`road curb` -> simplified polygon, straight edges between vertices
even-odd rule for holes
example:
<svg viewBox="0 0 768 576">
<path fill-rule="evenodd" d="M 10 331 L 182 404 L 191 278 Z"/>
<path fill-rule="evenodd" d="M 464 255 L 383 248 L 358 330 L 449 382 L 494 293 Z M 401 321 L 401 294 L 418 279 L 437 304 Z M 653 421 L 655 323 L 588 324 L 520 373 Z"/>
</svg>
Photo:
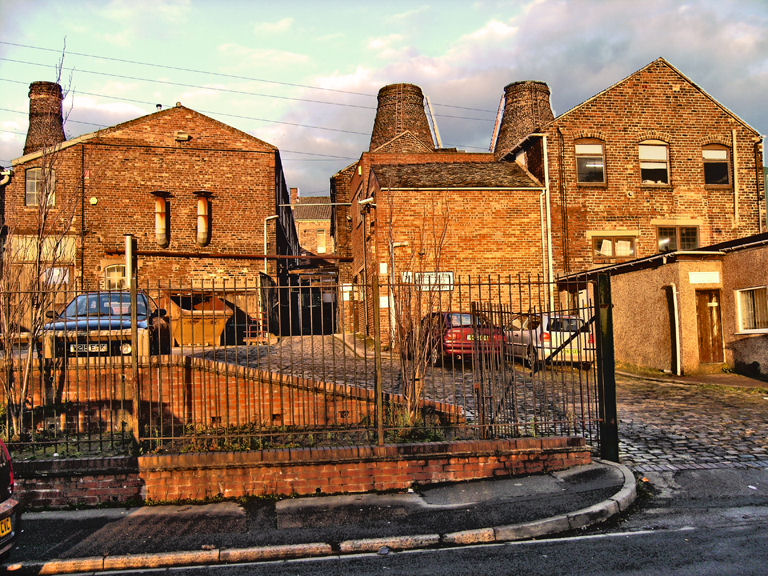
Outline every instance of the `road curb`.
<svg viewBox="0 0 768 576">
<path fill-rule="evenodd" d="M 6 566 L 6 570 L 24 574 L 67 574 L 86 572 L 156 568 L 249 562 L 330 556 L 334 554 L 376 553 L 385 550 L 410 550 L 443 546 L 457 546 L 527 540 L 585 528 L 604 521 L 627 510 L 637 498 L 635 477 L 626 466 L 613 462 L 597 460 L 601 464 L 614 468 L 623 475 L 622 486 L 614 495 L 599 503 L 570 513 L 524 523 L 462 531 L 443 534 L 422 534 L 376 538 L 344 540 L 335 547 L 329 543 L 320 542 L 303 544 L 175 552 L 82 558 L 11 564 Z"/>
</svg>

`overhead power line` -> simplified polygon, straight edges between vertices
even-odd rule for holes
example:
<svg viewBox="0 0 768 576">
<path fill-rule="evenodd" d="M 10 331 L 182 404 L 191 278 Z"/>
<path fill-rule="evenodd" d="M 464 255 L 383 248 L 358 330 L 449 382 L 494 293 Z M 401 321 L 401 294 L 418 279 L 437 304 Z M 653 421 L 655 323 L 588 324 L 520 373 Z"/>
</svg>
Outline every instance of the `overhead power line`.
<svg viewBox="0 0 768 576">
<path fill-rule="evenodd" d="M 162 80 L 150 79 L 140 77 L 88 70 L 71 67 L 62 67 L 62 71 L 75 72 L 115 78 L 153 83 L 186 88 L 191 88 L 219 92 L 251 96 L 271 98 L 282 100 L 311 103 L 352 108 L 376 110 L 376 107 L 357 105 L 338 102 L 331 102 L 319 100 L 276 95 L 223 88 L 214 88 L 207 86 Z M 44 64 L 7 58 L 0 58 L 0 61 L 3 61 L 31 66 L 50 68 L 50 64 Z"/>
<path fill-rule="evenodd" d="M 229 74 L 204 70 L 133 60 L 110 57 L 66 50 L 56 49 L 4 41 L 0 41 L 0 44 L 53 53 L 74 55 L 99 60 L 138 65 L 162 69 L 209 75 L 215 77 L 227 78 L 240 80 L 253 81 L 277 85 L 295 87 L 344 94 L 374 98 L 376 94 L 352 91 L 295 83 L 286 82 L 240 75 Z M 435 106 L 472 111 L 491 113 L 495 114 L 496 110 L 485 109 L 481 108 L 460 106 L 434 102 Z"/>
<path fill-rule="evenodd" d="M 200 110 L 196 109 L 198 112 L 211 115 L 222 116 L 263 122 L 287 125 L 305 128 L 329 131 L 370 137 L 371 132 L 361 132 L 336 128 L 273 120 L 263 118 L 227 113 L 218 111 Z M 119 101 L 135 103 L 156 106 L 156 102 L 147 101 L 122 97 L 118 97 L 102 94 L 75 90 L 73 93 L 76 94 L 111 99 Z M 22 81 L 0 78 L 0 81 L 15 83 L 26 85 L 28 83 Z M 106 127 L 105 125 L 93 124 L 97 126 Z M 167 108 L 173 106 L 169 105 L 163 105 Z M 19 111 L 6 110 L 12 112 L 17 112 Z M 69 120 L 71 122 L 77 122 L 79 121 Z"/>
</svg>

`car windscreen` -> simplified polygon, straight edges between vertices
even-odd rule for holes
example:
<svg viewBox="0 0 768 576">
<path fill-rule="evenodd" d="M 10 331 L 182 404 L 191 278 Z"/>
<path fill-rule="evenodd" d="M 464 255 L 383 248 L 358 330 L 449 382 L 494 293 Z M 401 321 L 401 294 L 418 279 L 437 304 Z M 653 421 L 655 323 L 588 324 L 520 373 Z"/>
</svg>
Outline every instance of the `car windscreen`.
<svg viewBox="0 0 768 576">
<path fill-rule="evenodd" d="M 64 316 L 69 317 L 100 316 L 116 316 L 131 315 L 130 294 L 126 293 L 99 293 L 97 294 L 84 294 L 78 297 L 68 305 L 64 312 Z M 140 316 L 147 316 L 147 304 L 145 299 L 141 295 L 137 300 L 137 314 Z"/>
<path fill-rule="evenodd" d="M 584 330 L 584 322 L 578 318 L 558 317 L 560 318 L 549 318 L 549 332 L 575 332 Z"/>
<path fill-rule="evenodd" d="M 457 313 L 449 315 L 449 327 L 471 327 L 475 325 L 480 326 L 486 326 L 488 323 L 486 319 L 480 316 L 475 316 L 470 313 Z"/>
</svg>

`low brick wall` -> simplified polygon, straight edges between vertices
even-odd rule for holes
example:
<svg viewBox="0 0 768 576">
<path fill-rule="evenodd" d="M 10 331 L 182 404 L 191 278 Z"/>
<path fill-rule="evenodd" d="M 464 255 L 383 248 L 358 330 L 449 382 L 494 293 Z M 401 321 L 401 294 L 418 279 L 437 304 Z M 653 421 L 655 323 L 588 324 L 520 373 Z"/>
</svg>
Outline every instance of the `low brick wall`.
<svg viewBox="0 0 768 576">
<path fill-rule="evenodd" d="M 15 463 L 18 488 L 27 508 L 54 508 L 187 500 L 201 501 L 216 498 L 352 493 L 406 489 L 414 485 L 551 472 L 591 462 L 591 454 L 583 438 L 553 437 L 474 441 L 272 450 L 253 452 L 218 452 L 114 458 L 44 460 Z"/>
<path fill-rule="evenodd" d="M 140 475 L 144 483 L 144 497 L 149 501 L 202 500 L 219 497 L 232 498 L 247 496 L 329 494 L 407 489 L 416 484 L 427 484 L 549 472 L 591 462 L 591 454 L 582 438 L 555 437 L 498 440 L 346 447 L 342 448 L 311 448 L 254 452 L 189 454 L 146 456 L 139 458 Z"/>
<path fill-rule="evenodd" d="M 74 506 L 95 506 L 109 504 L 124 504 L 141 502 L 143 482 L 139 476 L 139 467 L 136 457 L 110 457 L 106 458 L 93 458 L 19 461 L 13 462 L 18 491 L 26 508 L 62 508 Z"/>
</svg>

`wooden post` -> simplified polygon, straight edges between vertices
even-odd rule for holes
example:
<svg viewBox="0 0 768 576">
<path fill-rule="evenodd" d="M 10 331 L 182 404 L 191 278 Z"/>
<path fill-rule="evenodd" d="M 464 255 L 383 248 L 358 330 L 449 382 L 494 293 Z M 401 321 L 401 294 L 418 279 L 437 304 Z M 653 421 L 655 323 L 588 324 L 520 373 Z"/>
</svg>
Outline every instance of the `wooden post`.
<svg viewBox="0 0 768 576">
<path fill-rule="evenodd" d="M 138 318 L 137 259 L 136 255 L 137 249 L 137 240 L 132 234 L 126 234 L 125 242 L 126 274 L 129 280 L 131 311 L 131 361 L 133 376 L 132 403 L 132 430 L 135 441 L 139 444 L 140 438 L 140 389 L 138 355 Z"/>
<path fill-rule="evenodd" d="M 616 390 L 612 315 L 612 304 L 610 276 L 606 274 L 597 274 L 598 337 L 597 342 L 598 365 L 600 452 L 601 458 L 615 462 L 619 462 L 619 445 Z"/>
</svg>

